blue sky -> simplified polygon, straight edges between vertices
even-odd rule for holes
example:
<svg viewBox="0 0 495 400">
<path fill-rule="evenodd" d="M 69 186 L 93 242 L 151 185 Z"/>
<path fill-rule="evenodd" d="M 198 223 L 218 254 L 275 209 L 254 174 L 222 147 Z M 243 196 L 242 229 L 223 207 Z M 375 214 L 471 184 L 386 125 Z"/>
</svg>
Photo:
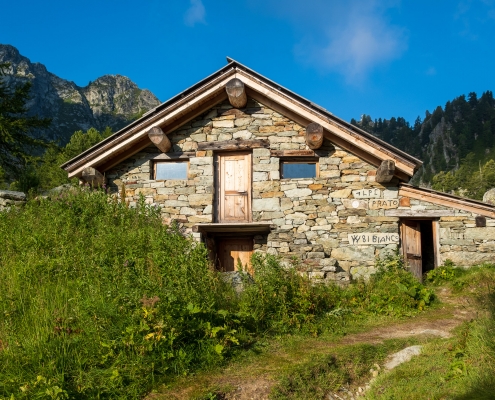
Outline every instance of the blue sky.
<svg viewBox="0 0 495 400">
<path fill-rule="evenodd" d="M 462 94 L 495 90 L 495 0 L 408 0 L 345 0 L 142 0 L 138 2 L 129 0 L 43 1 L 18 1 L 0 0 L 0 9 L 5 17 L 0 25 L 0 43 L 13 45 L 32 61 L 44 63 L 50 71 L 82 86 L 104 74 L 119 74 L 127 76 L 143 88 L 147 88 L 164 101 L 223 66 L 229 56 L 347 120 L 365 113 L 375 117 L 403 116 L 412 124 L 417 116 Z"/>
</svg>

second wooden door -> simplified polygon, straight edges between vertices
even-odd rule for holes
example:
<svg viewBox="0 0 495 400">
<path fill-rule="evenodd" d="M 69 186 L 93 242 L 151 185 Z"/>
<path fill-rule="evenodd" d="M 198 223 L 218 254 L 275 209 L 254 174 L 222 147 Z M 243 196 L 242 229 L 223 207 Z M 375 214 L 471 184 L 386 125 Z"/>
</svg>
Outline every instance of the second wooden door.
<svg viewBox="0 0 495 400">
<path fill-rule="evenodd" d="M 244 270 L 252 273 L 250 259 L 253 252 L 253 238 L 223 238 L 218 240 L 217 253 L 218 261 L 218 269 L 222 271 L 231 271 Z"/>
<path fill-rule="evenodd" d="M 404 258 L 412 274 L 422 281 L 423 267 L 421 240 L 421 225 L 419 221 L 411 220 L 404 220 L 401 225 L 402 243 Z"/>
<path fill-rule="evenodd" d="M 251 221 L 251 153 L 227 153 L 219 155 L 219 171 L 218 175 L 219 185 L 219 222 L 247 222 Z"/>
</svg>

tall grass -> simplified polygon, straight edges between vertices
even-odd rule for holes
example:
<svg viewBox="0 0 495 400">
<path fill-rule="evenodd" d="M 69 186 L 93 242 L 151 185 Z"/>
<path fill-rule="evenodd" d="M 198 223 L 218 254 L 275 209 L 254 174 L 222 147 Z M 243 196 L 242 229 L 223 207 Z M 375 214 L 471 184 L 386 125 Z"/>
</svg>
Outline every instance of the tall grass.
<svg viewBox="0 0 495 400">
<path fill-rule="evenodd" d="M 142 204 L 134 211 L 112 201 L 102 192 L 67 194 L 53 201 L 30 202 L 24 210 L 0 214 L 0 339 L 2 344 L 0 354 L 0 395 L 16 398 L 112 398 L 137 397 L 151 387 L 156 376 L 171 373 L 184 373 L 193 365 L 209 364 L 222 356 L 221 344 L 229 341 L 223 327 L 229 318 L 218 311 L 228 306 L 230 291 L 207 266 L 205 247 L 192 243 L 175 229 L 163 226 L 154 210 Z"/>
<path fill-rule="evenodd" d="M 54 199 L 29 202 L 24 208 L 0 214 L 0 399 L 130 399 L 139 398 L 164 379 L 213 366 L 253 343 L 259 336 L 299 330 L 317 332 L 335 315 L 334 311 L 352 309 L 357 313 L 388 313 L 372 303 L 365 304 L 367 298 L 388 296 L 389 284 L 393 283 L 402 295 L 411 297 L 402 275 L 392 280 L 397 271 L 390 269 L 382 274 L 384 285 L 376 281 L 358 284 L 368 294 L 359 296 L 355 288 L 345 290 L 334 286 L 313 285 L 295 270 L 282 268 L 274 257 L 257 255 L 253 259 L 254 279 L 245 281 L 245 291 L 239 295 L 208 264 L 206 247 L 182 235 L 177 228 L 164 226 L 157 210 L 141 201 L 134 210 L 100 192 L 78 191 L 63 194 Z M 402 307 L 418 310 L 417 301 L 403 303 Z"/>
</svg>

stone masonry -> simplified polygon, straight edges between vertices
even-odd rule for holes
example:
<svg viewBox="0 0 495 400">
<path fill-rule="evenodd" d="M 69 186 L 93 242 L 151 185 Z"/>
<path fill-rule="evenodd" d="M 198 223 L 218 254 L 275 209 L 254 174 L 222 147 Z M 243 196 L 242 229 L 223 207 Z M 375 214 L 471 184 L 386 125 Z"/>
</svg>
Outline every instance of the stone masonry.
<svg viewBox="0 0 495 400">
<path fill-rule="evenodd" d="M 26 194 L 22 192 L 6 190 L 0 190 L 0 211 L 4 211 L 8 210 L 13 206 L 20 206 L 26 204 Z"/>
<path fill-rule="evenodd" d="M 308 150 L 304 139 L 305 128 L 262 104 L 249 100 L 247 107 L 241 110 L 235 109 L 227 102 L 223 102 L 170 134 L 174 153 L 187 153 L 189 166 L 187 179 L 181 180 L 156 181 L 152 179 L 153 158 L 161 152 L 151 145 L 105 173 L 111 188 L 116 191 L 125 186 L 125 196 L 129 206 L 135 206 L 140 196 L 144 196 L 146 203 L 160 208 L 164 224 L 177 221 L 187 234 L 195 224 L 215 222 L 215 155 L 213 151 L 198 151 L 198 143 L 231 140 L 267 139 L 270 147 L 252 149 L 252 221 L 271 222 L 275 227 L 268 235 L 255 237 L 255 250 L 280 256 L 287 261 L 297 259 L 311 278 L 322 280 L 348 280 L 350 275 L 354 277 L 366 277 L 374 271 L 375 259 L 397 252 L 399 243 L 399 217 L 386 215 L 389 209 L 448 209 L 432 204 L 398 196 L 398 181 L 394 180 L 385 186 L 375 182 L 376 167 L 325 140 L 322 148 L 316 151 L 320 177 L 304 179 L 281 179 L 280 170 L 281 159 L 272 155 L 274 150 Z M 487 228 L 476 228 L 474 224 L 475 215 L 450 209 L 453 215 L 440 218 L 440 239 L 442 260 L 449 258 L 462 265 L 474 260 L 485 261 L 495 259 L 495 221 L 487 219 Z M 353 239 L 352 234 L 362 234 Z M 195 233 L 196 238 L 200 240 L 200 234 Z"/>
</svg>

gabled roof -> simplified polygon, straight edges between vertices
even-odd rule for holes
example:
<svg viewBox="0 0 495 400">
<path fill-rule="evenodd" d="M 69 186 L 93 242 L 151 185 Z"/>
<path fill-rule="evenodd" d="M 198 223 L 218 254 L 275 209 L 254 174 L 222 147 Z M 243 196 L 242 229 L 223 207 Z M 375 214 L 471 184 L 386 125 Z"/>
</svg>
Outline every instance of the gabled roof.
<svg viewBox="0 0 495 400">
<path fill-rule="evenodd" d="M 225 84 L 233 78 L 238 78 L 245 84 L 247 95 L 293 120 L 303 127 L 314 121 L 323 126 L 325 137 L 335 144 L 378 166 L 383 160 L 390 159 L 394 160 L 396 165 L 396 175 L 403 181 L 407 181 L 421 165 L 421 161 L 364 131 L 337 117 L 325 109 L 285 88 L 231 58 L 227 58 L 228 64 L 204 79 L 146 113 L 140 118 L 96 145 L 60 166 L 69 173 L 69 177 L 80 176 L 85 167 L 93 167 L 103 172 L 143 149 L 150 144 L 146 131 L 155 126 L 160 126 L 164 132 L 168 134 L 213 106 L 226 99 Z"/>
</svg>

